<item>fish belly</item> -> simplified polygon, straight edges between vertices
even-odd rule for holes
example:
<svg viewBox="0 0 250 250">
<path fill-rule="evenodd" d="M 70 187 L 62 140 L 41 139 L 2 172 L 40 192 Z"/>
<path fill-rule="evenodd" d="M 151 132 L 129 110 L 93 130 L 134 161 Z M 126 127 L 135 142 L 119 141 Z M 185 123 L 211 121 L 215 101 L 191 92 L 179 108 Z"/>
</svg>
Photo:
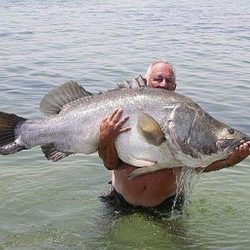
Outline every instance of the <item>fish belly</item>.
<svg viewBox="0 0 250 250">
<path fill-rule="evenodd" d="M 119 136 L 116 141 L 115 144 L 119 158 L 123 161 L 134 166 L 138 167 L 151 166 L 159 162 L 168 162 L 173 160 L 169 149 L 167 143 L 163 142 L 160 146 L 156 146 L 147 142 L 145 139 L 136 128 L 137 127 L 133 127 L 128 133 L 124 133 Z"/>
</svg>

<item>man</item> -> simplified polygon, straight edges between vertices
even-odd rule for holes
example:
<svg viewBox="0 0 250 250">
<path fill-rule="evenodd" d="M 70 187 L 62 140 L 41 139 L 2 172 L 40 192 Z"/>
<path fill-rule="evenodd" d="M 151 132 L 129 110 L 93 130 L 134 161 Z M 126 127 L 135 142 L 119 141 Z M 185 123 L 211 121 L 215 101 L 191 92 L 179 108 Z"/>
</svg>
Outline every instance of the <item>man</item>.
<svg viewBox="0 0 250 250">
<path fill-rule="evenodd" d="M 111 193 L 104 199 L 111 203 L 115 206 L 121 203 L 121 206 L 134 207 L 140 207 L 159 208 L 172 207 L 177 188 L 176 177 L 181 168 L 159 170 L 153 173 L 147 174 L 131 179 L 127 176 L 135 169 L 135 167 L 125 163 L 120 160 L 115 149 L 114 142 L 118 135 L 127 131 L 131 128 L 124 126 L 129 117 L 125 117 L 121 119 L 122 114 L 122 110 L 116 109 L 111 115 L 103 120 L 100 126 L 100 139 L 98 151 L 107 169 L 112 170 L 112 185 L 113 189 Z M 174 91 L 176 87 L 176 81 L 173 67 L 168 62 L 162 61 L 157 61 L 151 64 L 145 76 L 145 79 L 142 78 L 137 84 L 141 86 L 144 82 L 147 87 L 158 88 Z M 250 141 L 239 146 L 226 160 L 218 161 L 206 167 L 202 172 L 207 172 L 221 169 L 225 167 L 232 166 L 243 160 L 245 158 L 250 154 Z"/>
</svg>

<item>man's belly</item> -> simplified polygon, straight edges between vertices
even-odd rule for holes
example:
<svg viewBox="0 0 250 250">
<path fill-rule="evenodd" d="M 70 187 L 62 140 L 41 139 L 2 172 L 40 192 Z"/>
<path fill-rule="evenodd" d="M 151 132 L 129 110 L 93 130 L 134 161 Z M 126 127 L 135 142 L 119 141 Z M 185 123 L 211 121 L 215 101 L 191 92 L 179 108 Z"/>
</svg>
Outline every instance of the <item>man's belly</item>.
<svg viewBox="0 0 250 250">
<path fill-rule="evenodd" d="M 118 169 L 113 171 L 112 178 L 112 183 L 117 192 L 121 194 L 127 202 L 133 205 L 140 206 L 149 207 L 153 207 L 158 205 L 171 196 L 175 195 L 176 191 L 176 180 L 174 171 L 178 171 L 179 170 L 166 169 L 162 170 L 152 173 L 139 176 L 129 180 L 128 175 L 136 168 L 128 164 L 124 164 Z"/>
</svg>

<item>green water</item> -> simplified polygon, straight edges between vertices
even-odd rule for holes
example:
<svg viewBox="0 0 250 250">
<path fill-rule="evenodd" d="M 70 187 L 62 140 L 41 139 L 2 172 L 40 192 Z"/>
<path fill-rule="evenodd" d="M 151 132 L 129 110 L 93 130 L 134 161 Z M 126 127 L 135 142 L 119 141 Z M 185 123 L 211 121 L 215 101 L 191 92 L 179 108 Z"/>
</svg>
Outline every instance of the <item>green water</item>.
<svg viewBox="0 0 250 250">
<path fill-rule="evenodd" d="M 2 0 L 0 7 L 0 110 L 15 113 L 28 118 L 40 117 L 39 103 L 44 94 L 54 87 L 70 79 L 76 80 L 90 91 L 95 92 L 113 87 L 116 82 L 144 73 L 151 62 L 156 59 L 168 59 L 175 67 L 177 75 L 177 91 L 192 98 L 213 116 L 242 131 L 250 134 L 249 119 L 249 101 L 250 89 L 249 85 L 250 31 L 249 1 L 239 0 L 239 2 L 229 1 L 168 1 L 159 3 L 154 1 L 92 1 L 8 1 Z M 98 197 L 109 191 L 110 174 L 103 166 L 97 155 L 85 156 L 71 156 L 57 163 L 48 162 L 38 147 L 28 151 L 0 158 L 0 249 L 177 249 L 249 249 L 250 219 L 250 158 L 232 168 L 201 175 L 190 194 L 182 215 L 178 214 L 160 219 L 147 216 L 143 214 L 121 215 L 112 215 Z"/>
</svg>

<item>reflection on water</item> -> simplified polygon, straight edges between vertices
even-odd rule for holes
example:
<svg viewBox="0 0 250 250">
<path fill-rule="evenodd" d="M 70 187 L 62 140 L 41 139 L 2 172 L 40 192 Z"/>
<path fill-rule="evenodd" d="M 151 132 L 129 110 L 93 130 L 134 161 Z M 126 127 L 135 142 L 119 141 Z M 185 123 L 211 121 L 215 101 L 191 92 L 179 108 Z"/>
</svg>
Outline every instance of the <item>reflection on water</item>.
<svg viewBox="0 0 250 250">
<path fill-rule="evenodd" d="M 170 1 L 162 3 L 149 0 L 115 2 L 110 0 L 104 2 L 94 1 L 46 1 L 2 1 L 0 8 L 0 110 L 31 118 L 40 117 L 39 103 L 45 93 L 67 80 L 75 80 L 92 92 L 113 88 L 115 83 L 145 73 L 149 63 L 156 59 L 168 59 L 175 67 L 177 75 L 177 91 L 190 97 L 216 118 L 246 133 L 250 134 L 249 121 L 249 108 L 250 80 L 249 65 L 250 52 L 249 25 L 249 1 L 244 0 L 234 1 Z M 198 176 L 185 170 L 180 177 L 180 183 L 184 184 L 187 197 L 182 215 L 174 213 L 171 217 L 158 218 L 139 213 L 127 215 L 111 215 L 98 197 L 108 191 L 109 187 L 110 174 L 103 166 L 97 155 L 86 156 L 70 156 L 62 161 L 55 163 L 48 162 L 39 147 L 0 159 L 0 249 L 106 249 L 117 249 L 121 246 L 126 249 L 207 249 L 249 249 L 250 227 L 249 158 L 242 162 L 235 167 L 212 173 L 205 173 Z"/>
</svg>

